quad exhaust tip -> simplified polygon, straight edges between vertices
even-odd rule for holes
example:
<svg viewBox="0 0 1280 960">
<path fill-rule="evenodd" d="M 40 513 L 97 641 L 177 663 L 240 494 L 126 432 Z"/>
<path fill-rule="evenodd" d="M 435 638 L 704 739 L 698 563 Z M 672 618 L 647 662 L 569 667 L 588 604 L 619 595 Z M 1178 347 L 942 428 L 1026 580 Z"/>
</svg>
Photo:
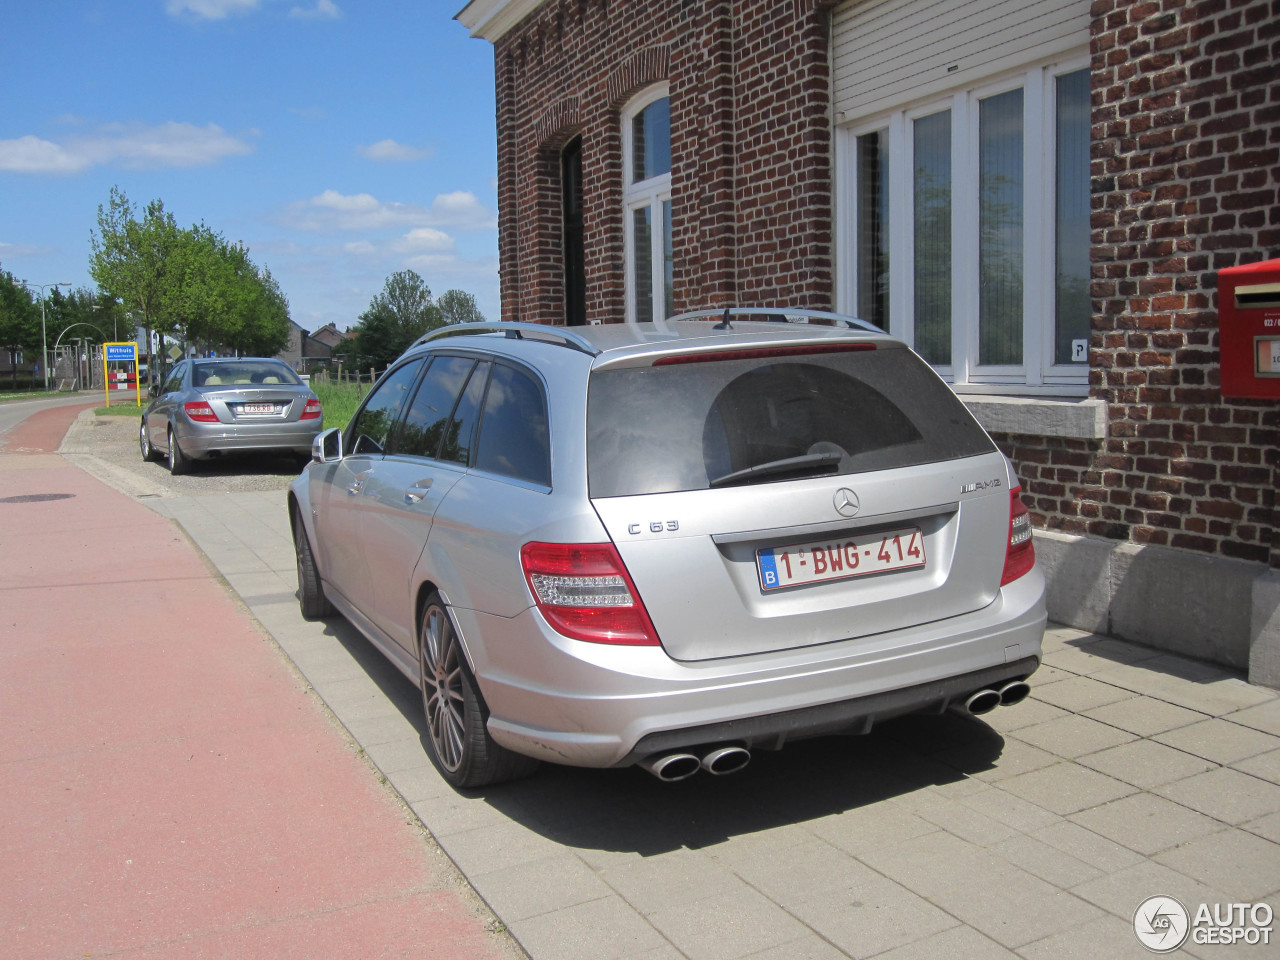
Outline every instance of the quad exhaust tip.
<svg viewBox="0 0 1280 960">
<path fill-rule="evenodd" d="M 986 688 L 975 692 L 965 699 L 962 706 L 956 705 L 963 712 L 975 716 L 980 716 L 991 712 L 1000 706 L 1011 706 L 1021 702 L 1029 696 L 1031 689 L 1026 681 L 1016 680 L 1005 684 L 998 689 Z"/>
<path fill-rule="evenodd" d="M 692 776 L 701 769 L 718 776 L 737 772 L 747 765 L 751 757 L 749 750 L 739 745 L 729 745 L 711 749 L 700 758 L 693 753 L 681 752 L 654 755 L 640 760 L 637 764 L 663 782 L 677 782 Z"/>
</svg>

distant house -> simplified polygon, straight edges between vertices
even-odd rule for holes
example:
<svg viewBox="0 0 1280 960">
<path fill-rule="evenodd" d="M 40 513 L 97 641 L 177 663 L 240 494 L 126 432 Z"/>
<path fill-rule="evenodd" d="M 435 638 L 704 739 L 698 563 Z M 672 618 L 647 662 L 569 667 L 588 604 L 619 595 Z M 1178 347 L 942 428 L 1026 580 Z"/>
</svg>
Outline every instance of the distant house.
<svg viewBox="0 0 1280 960">
<path fill-rule="evenodd" d="M 291 319 L 289 340 L 286 347 L 275 356 L 287 363 L 295 370 L 301 373 L 308 373 L 315 365 L 324 363 L 332 356 L 332 344 L 311 334 Z M 317 333 L 336 333 L 332 323 L 320 329 Z M 339 340 L 343 336 L 338 334 Z"/>
<path fill-rule="evenodd" d="M 331 322 L 314 331 L 311 335 L 311 339 L 320 343 L 332 349 L 353 336 L 353 334 L 340 332 L 332 322 Z"/>
</svg>

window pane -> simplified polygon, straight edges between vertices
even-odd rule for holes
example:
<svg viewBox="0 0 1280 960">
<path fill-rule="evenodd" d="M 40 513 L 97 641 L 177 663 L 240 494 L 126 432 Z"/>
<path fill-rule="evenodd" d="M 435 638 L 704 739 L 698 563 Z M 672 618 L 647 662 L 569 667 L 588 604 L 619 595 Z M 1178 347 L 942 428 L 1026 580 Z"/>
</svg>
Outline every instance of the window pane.
<svg viewBox="0 0 1280 960">
<path fill-rule="evenodd" d="M 857 311 L 859 317 L 886 329 L 888 325 L 889 291 L 888 140 L 887 130 L 857 137 Z"/>
<path fill-rule="evenodd" d="M 1090 201 L 1089 192 L 1090 115 L 1089 71 L 1081 70 L 1057 78 L 1056 129 L 1056 310 L 1055 363 L 1087 363 L 1087 349 L 1078 353 L 1073 348 L 1075 341 L 1088 341 L 1091 322 L 1091 304 L 1089 294 Z"/>
<path fill-rule="evenodd" d="M 662 98 L 649 105 L 632 119 L 633 146 L 632 165 L 633 174 L 632 182 L 639 182 L 671 171 L 669 98 Z"/>
<path fill-rule="evenodd" d="M 479 362 L 472 373 L 454 412 L 440 450 L 439 459 L 465 464 L 469 462 L 475 428 L 490 366 L 489 362 Z"/>
<path fill-rule="evenodd" d="M 550 486 L 549 441 L 546 405 L 541 389 L 531 376 L 517 369 L 499 364 L 494 367 L 486 397 L 477 448 L 476 467 L 482 470 L 546 486 Z"/>
<path fill-rule="evenodd" d="M 1023 91 L 1018 89 L 980 101 L 979 125 L 980 211 L 979 234 L 979 364 L 984 365 L 1014 365 L 1022 363 L 1023 237 Z"/>
<path fill-rule="evenodd" d="M 422 366 L 421 359 L 404 364 L 390 373 L 377 387 L 359 413 L 348 427 L 343 448 L 357 454 L 382 454 L 390 431 Z"/>
<path fill-rule="evenodd" d="M 951 115 L 949 110 L 914 121 L 914 248 L 915 349 L 933 365 L 951 364 Z"/>
<path fill-rule="evenodd" d="M 652 258 L 652 211 L 650 205 L 632 211 L 633 225 L 633 266 L 635 282 L 636 318 L 637 322 L 649 322 L 653 321 Z"/>
<path fill-rule="evenodd" d="M 414 397 L 402 424 L 386 452 L 435 458 L 437 454 L 451 414 L 475 361 L 469 358 L 444 356 L 435 358 Z"/>
<path fill-rule="evenodd" d="M 664 267 L 663 276 L 665 317 L 674 316 L 673 277 L 673 245 L 671 215 L 671 200 L 662 201 L 662 219 Z"/>
</svg>

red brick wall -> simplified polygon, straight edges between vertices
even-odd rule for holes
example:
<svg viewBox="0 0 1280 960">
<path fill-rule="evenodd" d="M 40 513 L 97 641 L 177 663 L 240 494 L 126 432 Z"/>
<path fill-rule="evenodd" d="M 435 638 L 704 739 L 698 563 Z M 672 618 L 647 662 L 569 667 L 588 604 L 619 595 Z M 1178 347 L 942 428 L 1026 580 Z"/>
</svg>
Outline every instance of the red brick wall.
<svg viewBox="0 0 1280 960">
<path fill-rule="evenodd" d="M 496 44 L 502 318 L 559 324 L 564 316 L 558 153 L 572 136 L 582 136 L 587 318 L 618 322 L 625 312 L 620 111 L 630 99 L 655 82 L 669 82 L 672 110 L 672 203 L 676 311 L 725 304 L 830 307 L 832 290 L 831 178 L 828 71 L 828 17 L 823 0 L 631 0 L 551 0 Z"/>
<path fill-rule="evenodd" d="M 1223 400 L 1218 389 L 1217 269 L 1280 255 L 1280 73 L 1280 2 L 1215 0 L 1198 3 L 1097 0 L 1092 5 L 1093 138 L 1092 155 L 1093 331 L 1091 343 L 1091 390 L 1110 406 L 1109 436 L 1101 445 L 1036 438 L 1000 438 L 1011 450 L 1040 521 L 1051 528 L 1264 561 L 1270 554 L 1276 437 L 1274 403 Z"/>
</svg>

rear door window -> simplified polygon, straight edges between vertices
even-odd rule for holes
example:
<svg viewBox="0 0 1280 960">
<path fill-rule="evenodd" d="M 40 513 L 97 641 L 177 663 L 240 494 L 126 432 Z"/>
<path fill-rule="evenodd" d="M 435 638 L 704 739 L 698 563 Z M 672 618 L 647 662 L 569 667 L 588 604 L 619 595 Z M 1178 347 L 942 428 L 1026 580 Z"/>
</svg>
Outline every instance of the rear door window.
<svg viewBox="0 0 1280 960">
<path fill-rule="evenodd" d="M 591 376 L 588 394 L 588 468 L 591 497 L 625 496 L 889 469 L 989 453 L 996 448 L 952 391 L 914 354 L 898 347 L 854 352 L 838 352 L 597 370 Z"/>
<path fill-rule="evenodd" d="M 477 445 L 475 467 L 481 470 L 544 486 L 550 486 L 550 454 L 547 405 L 541 386 L 529 372 L 504 364 L 495 364 L 485 396 Z"/>
</svg>

